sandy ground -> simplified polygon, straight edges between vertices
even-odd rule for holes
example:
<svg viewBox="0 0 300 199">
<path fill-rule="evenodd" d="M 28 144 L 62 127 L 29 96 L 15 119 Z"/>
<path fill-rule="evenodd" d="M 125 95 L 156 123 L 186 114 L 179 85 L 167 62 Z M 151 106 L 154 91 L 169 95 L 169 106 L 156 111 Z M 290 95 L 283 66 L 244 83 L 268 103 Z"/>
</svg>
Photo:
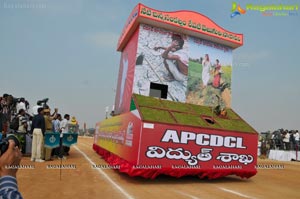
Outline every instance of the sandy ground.
<svg viewBox="0 0 300 199">
<path fill-rule="evenodd" d="M 196 177 L 186 177 L 178 179 L 165 176 L 161 176 L 154 180 L 148 180 L 140 178 L 132 178 L 107 168 L 98 169 L 92 166 L 100 166 L 104 167 L 106 164 L 92 149 L 93 138 L 80 138 L 77 146 L 71 148 L 70 155 L 67 160 L 63 160 L 62 165 L 71 167 L 68 169 L 50 169 L 48 165 L 59 165 L 61 160 L 57 160 L 41 163 L 32 163 L 28 157 L 23 158 L 21 164 L 33 166 L 35 169 L 20 169 L 18 172 L 18 179 L 19 189 L 25 199 L 40 199 L 45 198 L 50 199 L 105 198 L 117 198 L 140 198 L 144 199 L 163 198 L 178 199 L 189 198 L 193 199 L 210 198 L 210 199 L 217 198 L 231 199 L 240 198 L 284 198 L 289 199 L 300 198 L 300 162 L 282 162 L 266 160 L 259 160 L 259 165 L 277 166 L 284 167 L 280 169 L 273 168 L 271 169 L 258 169 L 258 174 L 250 179 L 243 179 L 233 176 L 215 180 L 201 180 Z"/>
</svg>

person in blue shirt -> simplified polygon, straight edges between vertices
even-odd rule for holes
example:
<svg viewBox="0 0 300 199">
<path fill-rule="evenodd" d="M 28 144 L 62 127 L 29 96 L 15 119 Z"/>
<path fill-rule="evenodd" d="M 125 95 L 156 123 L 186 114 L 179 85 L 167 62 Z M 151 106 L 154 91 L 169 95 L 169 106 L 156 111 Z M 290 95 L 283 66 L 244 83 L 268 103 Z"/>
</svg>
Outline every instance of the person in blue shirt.
<svg viewBox="0 0 300 199">
<path fill-rule="evenodd" d="M 0 158 L 0 199 L 21 199 L 23 198 L 21 194 L 18 190 L 17 180 L 16 179 L 16 175 L 22 156 L 22 155 L 19 149 L 15 144 L 13 140 L 9 140 L 9 146 L 6 152 L 3 153 Z"/>
</svg>

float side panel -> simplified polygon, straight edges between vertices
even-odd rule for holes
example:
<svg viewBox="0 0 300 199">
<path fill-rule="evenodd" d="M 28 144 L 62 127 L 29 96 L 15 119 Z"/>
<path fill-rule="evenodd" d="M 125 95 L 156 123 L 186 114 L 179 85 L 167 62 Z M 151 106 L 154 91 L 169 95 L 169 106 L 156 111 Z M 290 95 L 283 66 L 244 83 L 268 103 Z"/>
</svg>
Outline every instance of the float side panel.
<svg viewBox="0 0 300 199">
<path fill-rule="evenodd" d="M 109 152 L 110 152 L 133 164 L 136 164 L 138 156 L 138 150 L 140 137 L 141 125 L 141 120 L 136 115 L 130 112 L 124 114 L 107 119 L 101 122 L 96 126 L 96 130 L 94 144 Z"/>
<path fill-rule="evenodd" d="M 138 35 L 139 29 L 136 29 L 136 30 L 131 38 L 122 52 L 120 62 L 120 67 L 119 71 L 117 88 L 116 92 L 115 101 L 115 114 L 119 114 L 129 112 L 130 108 L 130 102 L 132 94 L 133 83 L 135 70 L 136 56 L 137 47 L 138 43 Z"/>
</svg>

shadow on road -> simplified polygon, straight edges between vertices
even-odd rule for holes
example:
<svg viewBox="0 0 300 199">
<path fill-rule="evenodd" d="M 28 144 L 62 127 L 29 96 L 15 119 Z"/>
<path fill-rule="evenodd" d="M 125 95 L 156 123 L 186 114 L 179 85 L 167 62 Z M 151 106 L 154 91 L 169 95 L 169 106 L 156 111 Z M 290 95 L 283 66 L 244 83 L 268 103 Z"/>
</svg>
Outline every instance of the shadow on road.
<svg viewBox="0 0 300 199">
<path fill-rule="evenodd" d="M 252 182 L 251 178 L 249 179 L 243 179 L 237 176 L 229 176 L 217 179 L 210 180 L 206 178 L 202 179 L 196 176 L 185 176 L 180 178 L 170 177 L 172 176 L 161 175 L 154 179 L 147 179 L 140 177 L 131 177 L 126 174 L 115 171 L 120 177 L 121 178 L 129 183 L 135 184 L 139 184 L 141 183 L 150 185 L 154 185 L 161 184 L 159 185 L 166 184 L 194 184 L 200 184 L 205 183 L 216 184 L 223 183 L 221 184 L 232 183 L 250 183 Z"/>
</svg>

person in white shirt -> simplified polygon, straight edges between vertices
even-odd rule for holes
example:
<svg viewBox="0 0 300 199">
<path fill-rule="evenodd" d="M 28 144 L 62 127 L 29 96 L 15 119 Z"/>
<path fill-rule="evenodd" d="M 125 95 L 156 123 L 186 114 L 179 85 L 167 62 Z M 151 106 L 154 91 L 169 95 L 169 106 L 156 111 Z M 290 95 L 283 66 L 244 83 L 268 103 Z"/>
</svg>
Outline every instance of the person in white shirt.
<svg viewBox="0 0 300 199">
<path fill-rule="evenodd" d="M 26 108 L 25 99 L 24 98 L 20 98 L 20 102 L 18 104 L 17 102 L 16 109 L 18 113 L 19 111 L 19 110 L 23 109 L 24 110 L 28 110 Z"/>
<path fill-rule="evenodd" d="M 65 118 L 61 121 L 60 125 L 61 133 L 68 133 L 68 125 L 70 117 L 70 115 L 69 114 L 65 114 L 64 117 Z"/>
<path fill-rule="evenodd" d="M 38 115 L 38 109 L 43 107 L 39 105 L 36 105 L 32 107 L 32 114 L 33 116 Z"/>
<path fill-rule="evenodd" d="M 61 130 L 60 139 L 60 144 L 59 155 L 59 159 L 66 159 L 66 156 L 65 158 L 64 154 L 68 155 L 69 147 L 63 147 L 62 144 L 63 135 L 64 133 L 68 133 L 68 125 L 70 117 L 70 115 L 65 113 L 64 118 L 60 123 L 60 132 Z"/>
<path fill-rule="evenodd" d="M 284 149 L 287 150 L 291 149 L 290 148 L 290 135 L 288 131 L 285 131 L 284 135 L 283 136 Z"/>
</svg>

